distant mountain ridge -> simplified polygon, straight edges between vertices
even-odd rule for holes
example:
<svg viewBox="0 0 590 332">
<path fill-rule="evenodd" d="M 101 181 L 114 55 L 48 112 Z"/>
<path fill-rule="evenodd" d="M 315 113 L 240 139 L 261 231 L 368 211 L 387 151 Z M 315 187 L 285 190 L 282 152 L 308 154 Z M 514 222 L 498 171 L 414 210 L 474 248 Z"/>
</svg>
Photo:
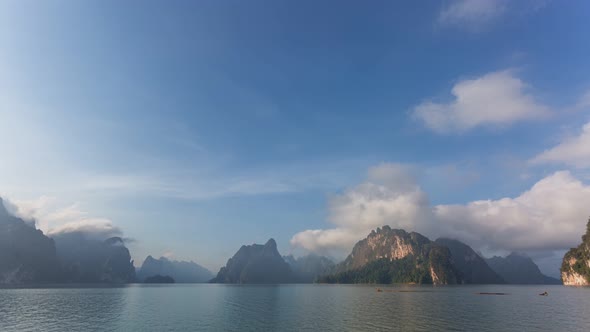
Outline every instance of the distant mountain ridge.
<svg viewBox="0 0 590 332">
<path fill-rule="evenodd" d="M 514 252 L 505 257 L 493 256 L 495 257 L 485 259 L 489 266 L 509 284 L 561 284 L 560 280 L 543 275 L 538 267 L 530 257 Z"/>
<path fill-rule="evenodd" d="M 300 283 L 313 283 L 320 276 L 331 273 L 335 266 L 335 263 L 330 259 L 326 257 L 313 254 L 311 254 L 296 258 L 291 255 L 282 257 L 288 263 L 295 275 L 296 281 Z"/>
<path fill-rule="evenodd" d="M 194 262 L 170 260 L 164 257 L 156 259 L 151 256 L 147 256 L 142 265 L 137 272 L 137 278 L 140 282 L 149 277 L 158 275 L 163 276 L 169 276 L 173 278 L 176 283 L 205 283 L 212 279 L 214 276 L 209 270 Z"/>
<path fill-rule="evenodd" d="M 468 284 L 503 284 L 507 282 L 487 264 L 484 258 L 480 257 L 470 246 L 457 240 L 445 238 L 438 238 L 435 242 L 450 249 L 454 266 L 455 266 L 460 273 L 462 282 Z"/>
</svg>

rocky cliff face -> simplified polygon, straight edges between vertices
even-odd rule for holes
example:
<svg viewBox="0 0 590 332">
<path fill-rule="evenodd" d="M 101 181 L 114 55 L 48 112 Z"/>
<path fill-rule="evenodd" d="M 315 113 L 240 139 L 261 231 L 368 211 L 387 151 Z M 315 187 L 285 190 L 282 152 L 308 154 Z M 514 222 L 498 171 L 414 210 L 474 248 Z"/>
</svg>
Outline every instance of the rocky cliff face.
<svg viewBox="0 0 590 332">
<path fill-rule="evenodd" d="M 481 257 L 469 246 L 459 241 L 445 238 L 438 238 L 435 242 L 440 245 L 449 248 L 453 261 L 454 265 L 460 273 L 464 283 L 469 284 L 504 284 L 505 280 L 492 269 L 488 265 L 485 260 Z"/>
<path fill-rule="evenodd" d="M 45 235 L 32 224 L 28 224 L 23 220 L 12 215 L 7 211 L 0 197 L 0 284 L 48 283 L 57 281 L 59 276 L 59 265 L 56 254 L 56 248 L 53 240 Z"/>
<path fill-rule="evenodd" d="M 431 242 L 429 239 L 416 232 L 408 233 L 404 230 L 392 229 L 387 225 L 382 228 L 378 228 L 370 233 L 367 238 L 358 242 L 353 248 L 352 252 L 345 260 L 343 264 L 345 269 L 348 270 L 359 268 L 372 261 L 380 259 L 387 259 L 391 261 L 404 258 L 410 255 L 421 256 L 426 248 Z"/>
<path fill-rule="evenodd" d="M 373 231 L 365 239 L 358 242 L 354 247 L 351 254 L 340 264 L 335 268 L 336 274 L 320 278 L 320 282 L 346 283 L 430 283 L 438 285 L 443 284 L 454 284 L 462 282 L 460 275 L 453 265 L 451 254 L 448 248 L 439 245 L 418 233 L 408 233 L 403 230 L 391 229 L 388 225 Z"/>
<path fill-rule="evenodd" d="M 213 283 L 235 283 L 246 284 L 250 283 L 254 284 L 273 283 L 290 283 L 295 281 L 295 277 L 291 269 L 278 252 L 276 242 L 271 238 L 265 245 L 254 244 L 247 246 L 242 246 L 234 256 L 229 259 L 225 267 L 222 267 L 215 278 L 210 281 Z"/>
<path fill-rule="evenodd" d="M 177 283 L 200 283 L 207 282 L 214 277 L 210 271 L 203 267 L 193 262 L 180 261 L 170 260 L 164 257 L 160 257 L 159 259 L 155 259 L 151 256 L 148 256 L 144 261 L 137 273 L 137 277 L 140 282 L 151 276 L 159 275 L 172 277 Z"/>
<path fill-rule="evenodd" d="M 561 284 L 561 282 L 557 279 L 543 275 L 538 267 L 530 257 L 514 252 L 505 257 L 495 256 L 486 260 L 489 266 L 505 280 L 508 284 Z"/>
<path fill-rule="evenodd" d="M 573 248 L 568 251 L 564 257 L 561 269 L 561 278 L 564 285 L 582 286 L 586 286 L 590 285 L 590 219 L 587 225 L 586 233 L 582 237 L 582 243 L 577 248 Z"/>
</svg>

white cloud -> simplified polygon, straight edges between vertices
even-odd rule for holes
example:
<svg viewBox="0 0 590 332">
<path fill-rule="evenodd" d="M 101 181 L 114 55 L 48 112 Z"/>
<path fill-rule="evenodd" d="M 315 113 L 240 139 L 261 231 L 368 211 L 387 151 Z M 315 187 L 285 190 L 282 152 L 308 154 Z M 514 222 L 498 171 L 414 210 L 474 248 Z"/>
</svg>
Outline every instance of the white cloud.
<svg viewBox="0 0 590 332">
<path fill-rule="evenodd" d="M 440 12 L 438 19 L 438 23 L 445 25 L 457 25 L 466 26 L 470 28 L 476 28 L 490 23 L 502 15 L 506 10 L 506 2 L 499 0 L 492 1 L 490 0 L 454 0 Z"/>
<path fill-rule="evenodd" d="M 369 169 L 367 181 L 331 199 L 329 204 L 330 212 L 330 221 L 336 228 L 325 230 L 308 230 L 297 234 L 291 239 L 291 244 L 313 251 L 329 250 L 334 248 L 349 249 L 360 239 L 364 237 L 373 229 L 387 224 L 395 228 L 423 231 L 423 227 L 429 222 L 429 203 L 426 195 L 415 182 L 411 169 L 408 165 L 394 164 L 383 164 Z"/>
<path fill-rule="evenodd" d="M 416 106 L 413 111 L 413 116 L 424 123 L 427 127 L 439 133 L 453 133 L 466 131 L 481 126 L 506 126 L 519 121 L 541 118 L 547 116 L 550 112 L 549 108 L 536 102 L 533 96 L 526 92 L 527 85 L 521 80 L 513 75 L 512 71 L 506 70 L 489 73 L 479 78 L 464 80 L 454 85 L 451 92 L 454 97 L 453 101 L 449 103 L 437 103 L 430 101 L 426 101 Z"/>
<path fill-rule="evenodd" d="M 472 244 L 485 244 L 488 248 L 520 251 L 549 249 L 553 250 L 564 249 L 574 246 L 579 240 L 590 212 L 588 205 L 590 201 L 590 186 L 584 184 L 575 178 L 567 171 L 559 171 L 538 181 L 531 189 L 514 198 L 504 198 L 497 200 L 483 200 L 471 202 L 465 205 L 440 205 L 435 207 L 434 211 L 437 221 L 443 225 L 444 235 L 458 237 Z"/>
<path fill-rule="evenodd" d="M 90 235 L 100 239 L 104 239 L 115 236 L 121 236 L 122 234 L 121 230 L 108 219 L 94 218 L 89 218 L 65 223 L 49 230 L 47 234 L 49 236 L 53 236 L 68 233 L 83 233 L 86 235 Z"/>
<path fill-rule="evenodd" d="M 330 222 L 336 227 L 324 230 L 307 230 L 296 234 L 291 240 L 291 244 L 315 252 L 334 250 L 350 251 L 355 242 L 365 237 L 371 230 L 384 225 L 419 232 L 434 239 L 440 236 L 447 236 L 462 240 L 480 250 L 498 250 L 521 251 L 566 249 L 577 244 L 590 214 L 590 186 L 582 183 L 566 171 L 557 172 L 539 181 L 527 191 L 516 197 L 475 201 L 462 205 L 429 205 L 427 196 L 406 171 L 400 171 L 400 166 L 385 164 L 372 169 L 366 182 L 350 189 L 330 201 Z M 375 177 L 371 174 L 382 174 L 382 177 Z"/>
<path fill-rule="evenodd" d="M 559 163 L 568 165 L 579 168 L 585 168 L 590 167 L 590 122 L 584 125 L 580 134 L 576 136 L 564 139 L 561 143 L 554 147 L 543 152 L 532 159 L 531 163 L 535 164 L 548 163 Z"/>
<path fill-rule="evenodd" d="M 122 235 L 121 229 L 114 225 L 111 220 L 104 218 L 89 217 L 87 212 L 81 210 L 78 204 L 74 204 L 64 207 L 58 205 L 57 201 L 54 197 L 42 196 L 36 199 L 28 200 L 4 199 L 5 204 L 11 213 L 27 221 L 34 221 L 36 227 L 41 230 L 47 235 L 52 236 L 66 233 L 79 232 L 102 239 L 114 236 L 118 236 Z"/>
<path fill-rule="evenodd" d="M 167 259 L 171 260 L 175 258 L 175 253 L 172 251 L 168 250 L 166 251 L 160 256 L 163 257 Z"/>
</svg>

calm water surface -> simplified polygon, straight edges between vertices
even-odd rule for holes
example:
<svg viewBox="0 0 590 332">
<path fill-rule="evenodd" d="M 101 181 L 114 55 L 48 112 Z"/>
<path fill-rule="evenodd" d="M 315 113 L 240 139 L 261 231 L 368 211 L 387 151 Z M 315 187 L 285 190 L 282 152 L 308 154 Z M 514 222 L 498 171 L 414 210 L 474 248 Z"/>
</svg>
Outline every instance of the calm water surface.
<svg viewBox="0 0 590 332">
<path fill-rule="evenodd" d="M 443 287 L 421 286 L 386 286 L 380 288 L 393 291 L 377 293 L 374 286 L 342 285 L 270 285 L 258 286 L 191 284 L 171 285 L 133 285 L 116 288 L 56 288 L 0 289 L 0 331 L 315 331 L 385 331 L 389 330 L 424 331 L 590 331 L 590 288 L 575 288 L 560 286 L 454 286 Z M 509 295 L 476 295 L 480 292 L 505 292 Z M 537 296 L 544 291 L 548 291 L 548 297 Z"/>
</svg>

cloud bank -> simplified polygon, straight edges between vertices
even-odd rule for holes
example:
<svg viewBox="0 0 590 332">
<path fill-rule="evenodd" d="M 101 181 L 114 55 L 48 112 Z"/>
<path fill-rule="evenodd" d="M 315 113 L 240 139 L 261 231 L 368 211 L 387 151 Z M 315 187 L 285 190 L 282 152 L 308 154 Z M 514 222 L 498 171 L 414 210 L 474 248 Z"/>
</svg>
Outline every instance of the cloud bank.
<svg viewBox="0 0 590 332">
<path fill-rule="evenodd" d="M 566 138 L 556 146 L 543 152 L 535 157 L 530 161 L 534 164 L 553 163 L 564 164 L 578 168 L 586 168 L 590 167 L 590 122 L 584 125 L 581 132 L 575 136 Z"/>
<path fill-rule="evenodd" d="M 506 70 L 489 73 L 476 79 L 469 79 L 461 81 L 454 85 L 451 92 L 455 99 L 448 103 L 437 103 L 430 101 L 426 101 L 416 106 L 413 110 L 413 117 L 419 120 L 428 128 L 440 134 L 447 134 L 463 132 L 482 126 L 506 126 L 524 120 L 541 118 L 547 116 L 550 112 L 549 108 L 536 102 L 534 97 L 526 91 L 527 85 L 521 80 L 513 75 L 512 71 Z"/>
<path fill-rule="evenodd" d="M 455 25 L 466 26 L 473 29 L 486 25 L 492 22 L 502 15 L 506 10 L 506 2 L 499 0 L 495 1 L 483 0 L 457 0 L 452 2 L 441 11 L 438 18 L 438 23 L 444 25 Z"/>
<path fill-rule="evenodd" d="M 113 224 L 111 220 L 104 218 L 99 218 L 91 217 L 76 204 L 65 207 L 58 205 L 55 198 L 48 196 L 42 196 L 33 200 L 4 200 L 10 212 L 19 217 L 33 224 L 47 235 L 51 237 L 69 233 L 82 233 L 92 238 L 100 239 L 104 239 L 115 236 L 121 236 L 122 232 L 120 228 Z"/>
<path fill-rule="evenodd" d="M 590 187 L 575 178 L 567 171 L 556 172 L 542 179 L 517 197 L 508 197 L 495 200 L 480 200 L 461 205 L 429 205 L 427 194 L 422 191 L 406 166 L 394 164 L 383 164 L 370 170 L 366 181 L 331 199 L 329 204 L 330 214 L 329 220 L 335 227 L 330 229 L 305 230 L 294 235 L 291 240 L 292 245 L 316 252 L 335 250 L 349 250 L 359 240 L 365 237 L 373 229 L 384 225 L 419 232 L 433 238 L 444 236 L 460 239 L 480 250 L 505 250 L 514 251 L 557 250 L 572 247 L 578 242 L 590 212 Z"/>
</svg>

